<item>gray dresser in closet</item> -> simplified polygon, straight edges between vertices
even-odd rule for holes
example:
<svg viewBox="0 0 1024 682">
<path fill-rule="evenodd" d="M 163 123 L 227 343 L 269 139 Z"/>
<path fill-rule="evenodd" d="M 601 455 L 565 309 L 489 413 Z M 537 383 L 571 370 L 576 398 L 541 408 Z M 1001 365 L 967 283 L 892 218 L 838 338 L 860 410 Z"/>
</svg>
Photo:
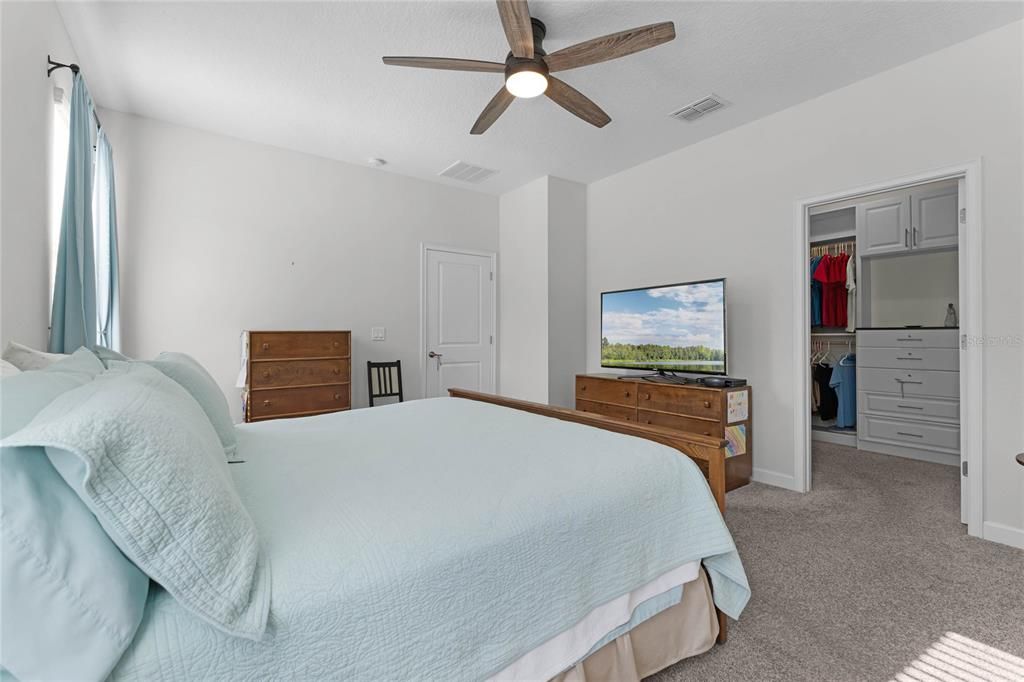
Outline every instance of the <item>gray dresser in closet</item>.
<svg viewBox="0 0 1024 682">
<path fill-rule="evenodd" d="M 960 442 L 959 415 L 959 368 L 958 329 L 941 329 L 894 328 L 890 329 L 857 329 L 857 404 L 858 416 L 857 439 L 859 449 L 889 454 L 901 454 L 940 463 L 955 464 L 959 462 Z"/>
</svg>

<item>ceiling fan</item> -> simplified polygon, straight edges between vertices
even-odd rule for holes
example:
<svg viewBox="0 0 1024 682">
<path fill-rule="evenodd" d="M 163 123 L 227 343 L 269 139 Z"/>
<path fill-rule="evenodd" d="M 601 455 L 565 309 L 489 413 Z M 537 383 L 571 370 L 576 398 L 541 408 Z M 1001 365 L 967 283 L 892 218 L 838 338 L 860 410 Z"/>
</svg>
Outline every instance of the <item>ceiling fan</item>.
<svg viewBox="0 0 1024 682">
<path fill-rule="evenodd" d="M 459 71 L 504 73 L 505 84 L 485 107 L 471 130 L 471 134 L 478 135 L 486 131 L 517 97 L 530 98 L 544 94 L 574 115 L 599 128 L 610 122 L 610 117 L 592 101 L 569 85 L 550 74 L 618 58 L 668 42 L 675 38 L 674 23 L 663 22 L 626 30 L 590 40 L 547 54 L 541 45 L 547 31 L 544 23 L 530 16 L 527 0 L 497 0 L 499 15 L 511 50 L 504 63 L 464 59 L 428 57 L 383 57 L 383 62 L 388 65 Z"/>
</svg>

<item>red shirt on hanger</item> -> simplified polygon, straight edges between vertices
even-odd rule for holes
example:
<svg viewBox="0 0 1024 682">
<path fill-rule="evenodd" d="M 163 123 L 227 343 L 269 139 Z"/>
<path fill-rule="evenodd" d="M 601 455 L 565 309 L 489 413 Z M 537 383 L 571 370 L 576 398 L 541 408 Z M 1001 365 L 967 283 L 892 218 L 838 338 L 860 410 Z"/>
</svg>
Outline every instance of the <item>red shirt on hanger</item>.
<svg viewBox="0 0 1024 682">
<path fill-rule="evenodd" d="M 846 265 L 850 256 L 844 252 L 833 256 L 829 254 L 824 255 L 814 273 L 814 279 L 822 283 L 822 325 L 826 327 L 845 327 L 847 323 Z"/>
</svg>

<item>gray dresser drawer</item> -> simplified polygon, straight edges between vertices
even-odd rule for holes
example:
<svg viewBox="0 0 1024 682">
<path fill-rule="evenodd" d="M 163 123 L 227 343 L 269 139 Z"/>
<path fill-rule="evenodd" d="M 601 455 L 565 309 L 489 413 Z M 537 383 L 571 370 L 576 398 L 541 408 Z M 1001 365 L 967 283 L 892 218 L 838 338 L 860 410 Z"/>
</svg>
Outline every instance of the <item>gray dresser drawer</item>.
<svg viewBox="0 0 1024 682">
<path fill-rule="evenodd" d="M 921 370 L 959 371 L 959 349 L 915 348 L 911 349 L 868 347 L 858 347 L 857 358 L 858 367 Z"/>
<path fill-rule="evenodd" d="M 903 445 L 955 454 L 959 452 L 960 436 L 958 426 L 951 426 L 921 422 L 914 422 L 869 415 L 860 415 L 858 425 L 858 439 Z"/>
<path fill-rule="evenodd" d="M 946 420 L 958 423 L 959 417 L 959 401 L 954 399 L 914 398 L 915 397 L 901 398 L 896 395 L 860 392 L 857 409 L 863 412 L 913 419 L 931 419 Z"/>
<path fill-rule="evenodd" d="M 858 390 L 875 393 L 890 393 L 907 397 L 934 397 L 959 398 L 959 372 L 935 371 L 905 371 L 890 369 L 876 369 L 859 366 L 857 376 Z"/>
<path fill-rule="evenodd" d="M 858 330 L 857 335 L 857 344 L 859 348 L 872 347 L 907 348 L 947 348 L 954 349 L 958 347 L 959 329 L 923 330 L 903 329 L 901 330 Z"/>
</svg>

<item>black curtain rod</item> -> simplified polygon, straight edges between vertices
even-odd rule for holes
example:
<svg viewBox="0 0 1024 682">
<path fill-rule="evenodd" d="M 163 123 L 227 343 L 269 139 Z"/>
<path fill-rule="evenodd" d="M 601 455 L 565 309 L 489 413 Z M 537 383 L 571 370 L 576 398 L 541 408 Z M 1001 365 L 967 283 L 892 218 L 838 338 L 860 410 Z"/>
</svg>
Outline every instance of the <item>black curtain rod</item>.
<svg viewBox="0 0 1024 682">
<path fill-rule="evenodd" d="M 55 61 L 48 54 L 47 61 L 48 65 L 47 72 L 47 76 L 50 77 L 53 71 L 62 68 L 67 68 L 72 71 L 73 74 L 78 74 L 81 69 L 78 65 L 73 63 L 69 64 L 60 63 Z M 97 128 L 103 128 L 94 106 L 92 112 Z"/>
</svg>

